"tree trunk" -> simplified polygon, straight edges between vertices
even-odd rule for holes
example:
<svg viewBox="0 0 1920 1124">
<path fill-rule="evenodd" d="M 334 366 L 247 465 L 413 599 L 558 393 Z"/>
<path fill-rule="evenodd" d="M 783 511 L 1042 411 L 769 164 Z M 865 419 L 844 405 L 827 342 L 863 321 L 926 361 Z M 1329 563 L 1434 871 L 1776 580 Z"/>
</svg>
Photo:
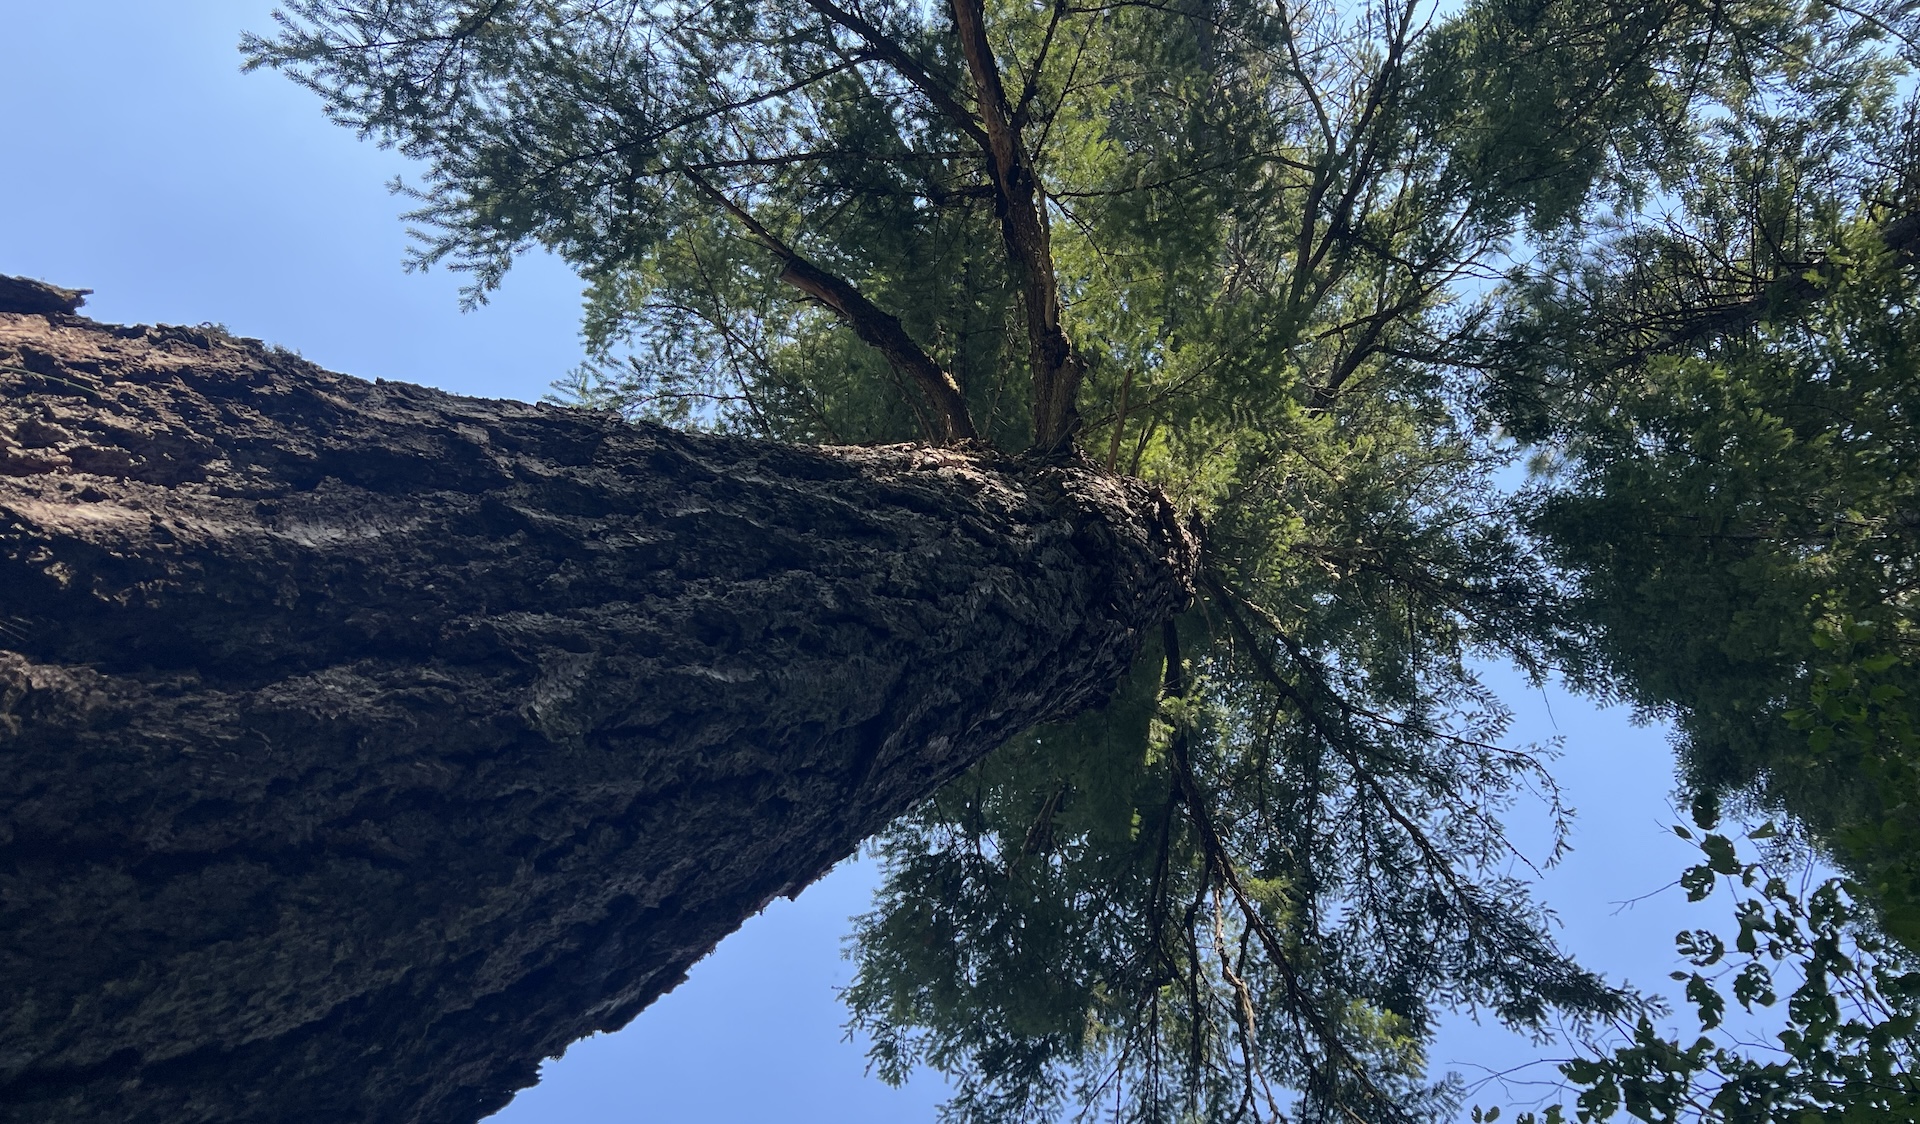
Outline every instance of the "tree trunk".
<svg viewBox="0 0 1920 1124">
<path fill-rule="evenodd" d="M 1136 482 L 983 454 L 911 447 L 801 448 L 669 431 L 603 415 L 360 381 L 214 330 L 106 327 L 56 309 L 0 317 L 0 1121 L 472 1121 L 501 1106 L 573 1039 L 622 1026 L 773 895 L 796 893 L 868 836 L 1020 729 L 1097 703 L 1119 679 L 1142 635 L 1188 599 L 1194 550 L 1163 498 Z"/>
</svg>

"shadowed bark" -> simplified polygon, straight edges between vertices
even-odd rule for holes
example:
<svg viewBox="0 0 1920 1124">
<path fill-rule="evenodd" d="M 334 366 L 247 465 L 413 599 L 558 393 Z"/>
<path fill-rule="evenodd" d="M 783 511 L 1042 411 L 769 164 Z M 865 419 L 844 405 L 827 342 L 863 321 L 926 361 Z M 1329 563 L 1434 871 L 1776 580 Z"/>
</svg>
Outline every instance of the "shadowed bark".
<svg viewBox="0 0 1920 1124">
<path fill-rule="evenodd" d="M 1188 599 L 1194 550 L 1157 492 L 1087 471 L 943 449 L 786 447 L 626 425 L 613 417 L 352 379 L 213 330 L 106 327 L 58 310 L 0 316 L 0 1034 L 0 1120 L 473 1122 L 535 1079 L 537 1063 L 585 1033 L 622 1026 L 773 895 L 797 892 L 869 835 L 1019 729 L 1096 703 L 1117 681 L 1142 635 Z"/>
</svg>

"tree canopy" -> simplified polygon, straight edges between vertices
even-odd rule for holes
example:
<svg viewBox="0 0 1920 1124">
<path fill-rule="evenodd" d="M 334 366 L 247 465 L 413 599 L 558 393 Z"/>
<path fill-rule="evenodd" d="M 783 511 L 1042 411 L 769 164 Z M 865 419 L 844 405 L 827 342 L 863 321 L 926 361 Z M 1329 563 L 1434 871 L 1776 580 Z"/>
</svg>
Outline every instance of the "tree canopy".
<svg viewBox="0 0 1920 1124">
<path fill-rule="evenodd" d="M 1796 814 L 1861 876 L 1891 932 L 1914 938 L 1912 655 L 1912 116 L 1900 108 L 1915 22 L 1907 6 L 1790 0 L 1276 4 L 1264 0 L 609 2 L 605 0 L 299 0 L 245 50 L 317 91 L 335 120 L 419 159 L 417 262 L 471 270 L 476 301 L 535 243 L 558 252 L 585 277 L 589 363 L 560 386 L 568 399 L 633 415 L 796 442 L 972 442 L 1146 477 L 1192 511 L 1206 538 L 1205 602 L 1165 633 L 1103 716 L 1022 737 L 878 840 L 888 881 L 855 932 L 852 1008 L 884 1077 L 929 1063 L 955 1079 L 954 1120 L 1041 1120 L 1073 1105 L 1131 1120 L 1425 1120 L 1454 1110 L 1459 1088 L 1428 1075 L 1422 1047 L 1441 1008 L 1468 1007 L 1536 1032 L 1558 1018 L 1633 1020 L 1648 1002 L 1576 966 L 1555 946 L 1506 839 L 1503 816 L 1534 795 L 1561 816 L 1543 748 L 1505 744 L 1506 710 L 1479 679 L 1487 660 L 1507 660 L 1675 718 L 1693 790 Z"/>
</svg>

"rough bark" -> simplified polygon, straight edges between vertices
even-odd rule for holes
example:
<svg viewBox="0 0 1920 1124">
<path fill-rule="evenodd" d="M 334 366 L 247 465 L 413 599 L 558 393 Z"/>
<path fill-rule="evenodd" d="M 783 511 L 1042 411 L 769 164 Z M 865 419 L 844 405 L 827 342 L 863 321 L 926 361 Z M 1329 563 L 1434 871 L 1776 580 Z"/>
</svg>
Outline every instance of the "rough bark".
<svg viewBox="0 0 1920 1124">
<path fill-rule="evenodd" d="M 0 1046 L 0 1120 L 473 1122 L 535 1079 L 537 1064 L 583 1034 L 622 1026 L 773 895 L 798 892 L 867 836 L 1022 727 L 1096 703 L 1120 677 L 1140 636 L 1188 598 L 1193 549 L 1157 493 L 1080 469 L 927 448 L 797 448 L 630 426 L 613 417 L 357 380 L 213 330 L 106 327 L 57 310 L 0 316 Z"/>
</svg>

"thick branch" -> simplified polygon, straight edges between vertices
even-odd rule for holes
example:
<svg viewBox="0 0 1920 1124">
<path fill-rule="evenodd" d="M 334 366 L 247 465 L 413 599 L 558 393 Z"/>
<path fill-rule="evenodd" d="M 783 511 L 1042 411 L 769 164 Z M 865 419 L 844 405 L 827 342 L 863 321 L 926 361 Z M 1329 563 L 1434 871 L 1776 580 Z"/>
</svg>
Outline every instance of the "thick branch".
<svg viewBox="0 0 1920 1124">
<path fill-rule="evenodd" d="M 1028 332 L 1033 385 L 1033 432 L 1035 449 L 1048 451 L 1064 448 L 1078 428 L 1077 397 L 1085 366 L 1064 329 L 1043 192 L 1022 138 L 986 34 L 983 0 L 950 0 L 956 31 L 974 85 L 980 120 L 985 128 L 990 178 L 996 189 L 996 210 L 1011 260 L 1021 282 Z"/>
<path fill-rule="evenodd" d="M 623 1025 L 772 895 L 797 892 L 874 831 L 1018 730 L 1093 703 L 1119 681 L 1140 637 L 1189 596 L 1193 548 L 1157 492 L 1082 470 L 920 447 L 806 449 L 627 425 L 612 416 L 363 382 L 210 330 L 116 328 L 57 313 L 0 316 L 0 885 L 0 1121 L 12 1124 L 346 1121 L 466 1124 L 497 1108 L 575 1037 Z"/>
<path fill-rule="evenodd" d="M 950 124 L 984 147 L 988 144 L 988 139 L 975 116 L 958 101 L 951 91 L 903 48 L 898 41 L 855 13 L 830 0 L 806 0 L 809 6 L 833 23 L 839 25 L 860 38 L 867 52 L 875 59 L 885 63 L 926 97 L 933 107 L 947 117 Z"/>
<path fill-rule="evenodd" d="M 842 318 L 859 338 L 880 352 L 888 363 L 920 388 L 939 415 L 945 432 L 928 435 L 943 443 L 975 439 L 978 435 L 958 382 L 916 343 L 897 318 L 881 309 L 845 280 L 818 266 L 791 247 L 693 169 L 683 167 L 682 172 L 695 188 L 729 212 L 752 236 L 783 262 L 779 280 L 810 296 Z"/>
</svg>

